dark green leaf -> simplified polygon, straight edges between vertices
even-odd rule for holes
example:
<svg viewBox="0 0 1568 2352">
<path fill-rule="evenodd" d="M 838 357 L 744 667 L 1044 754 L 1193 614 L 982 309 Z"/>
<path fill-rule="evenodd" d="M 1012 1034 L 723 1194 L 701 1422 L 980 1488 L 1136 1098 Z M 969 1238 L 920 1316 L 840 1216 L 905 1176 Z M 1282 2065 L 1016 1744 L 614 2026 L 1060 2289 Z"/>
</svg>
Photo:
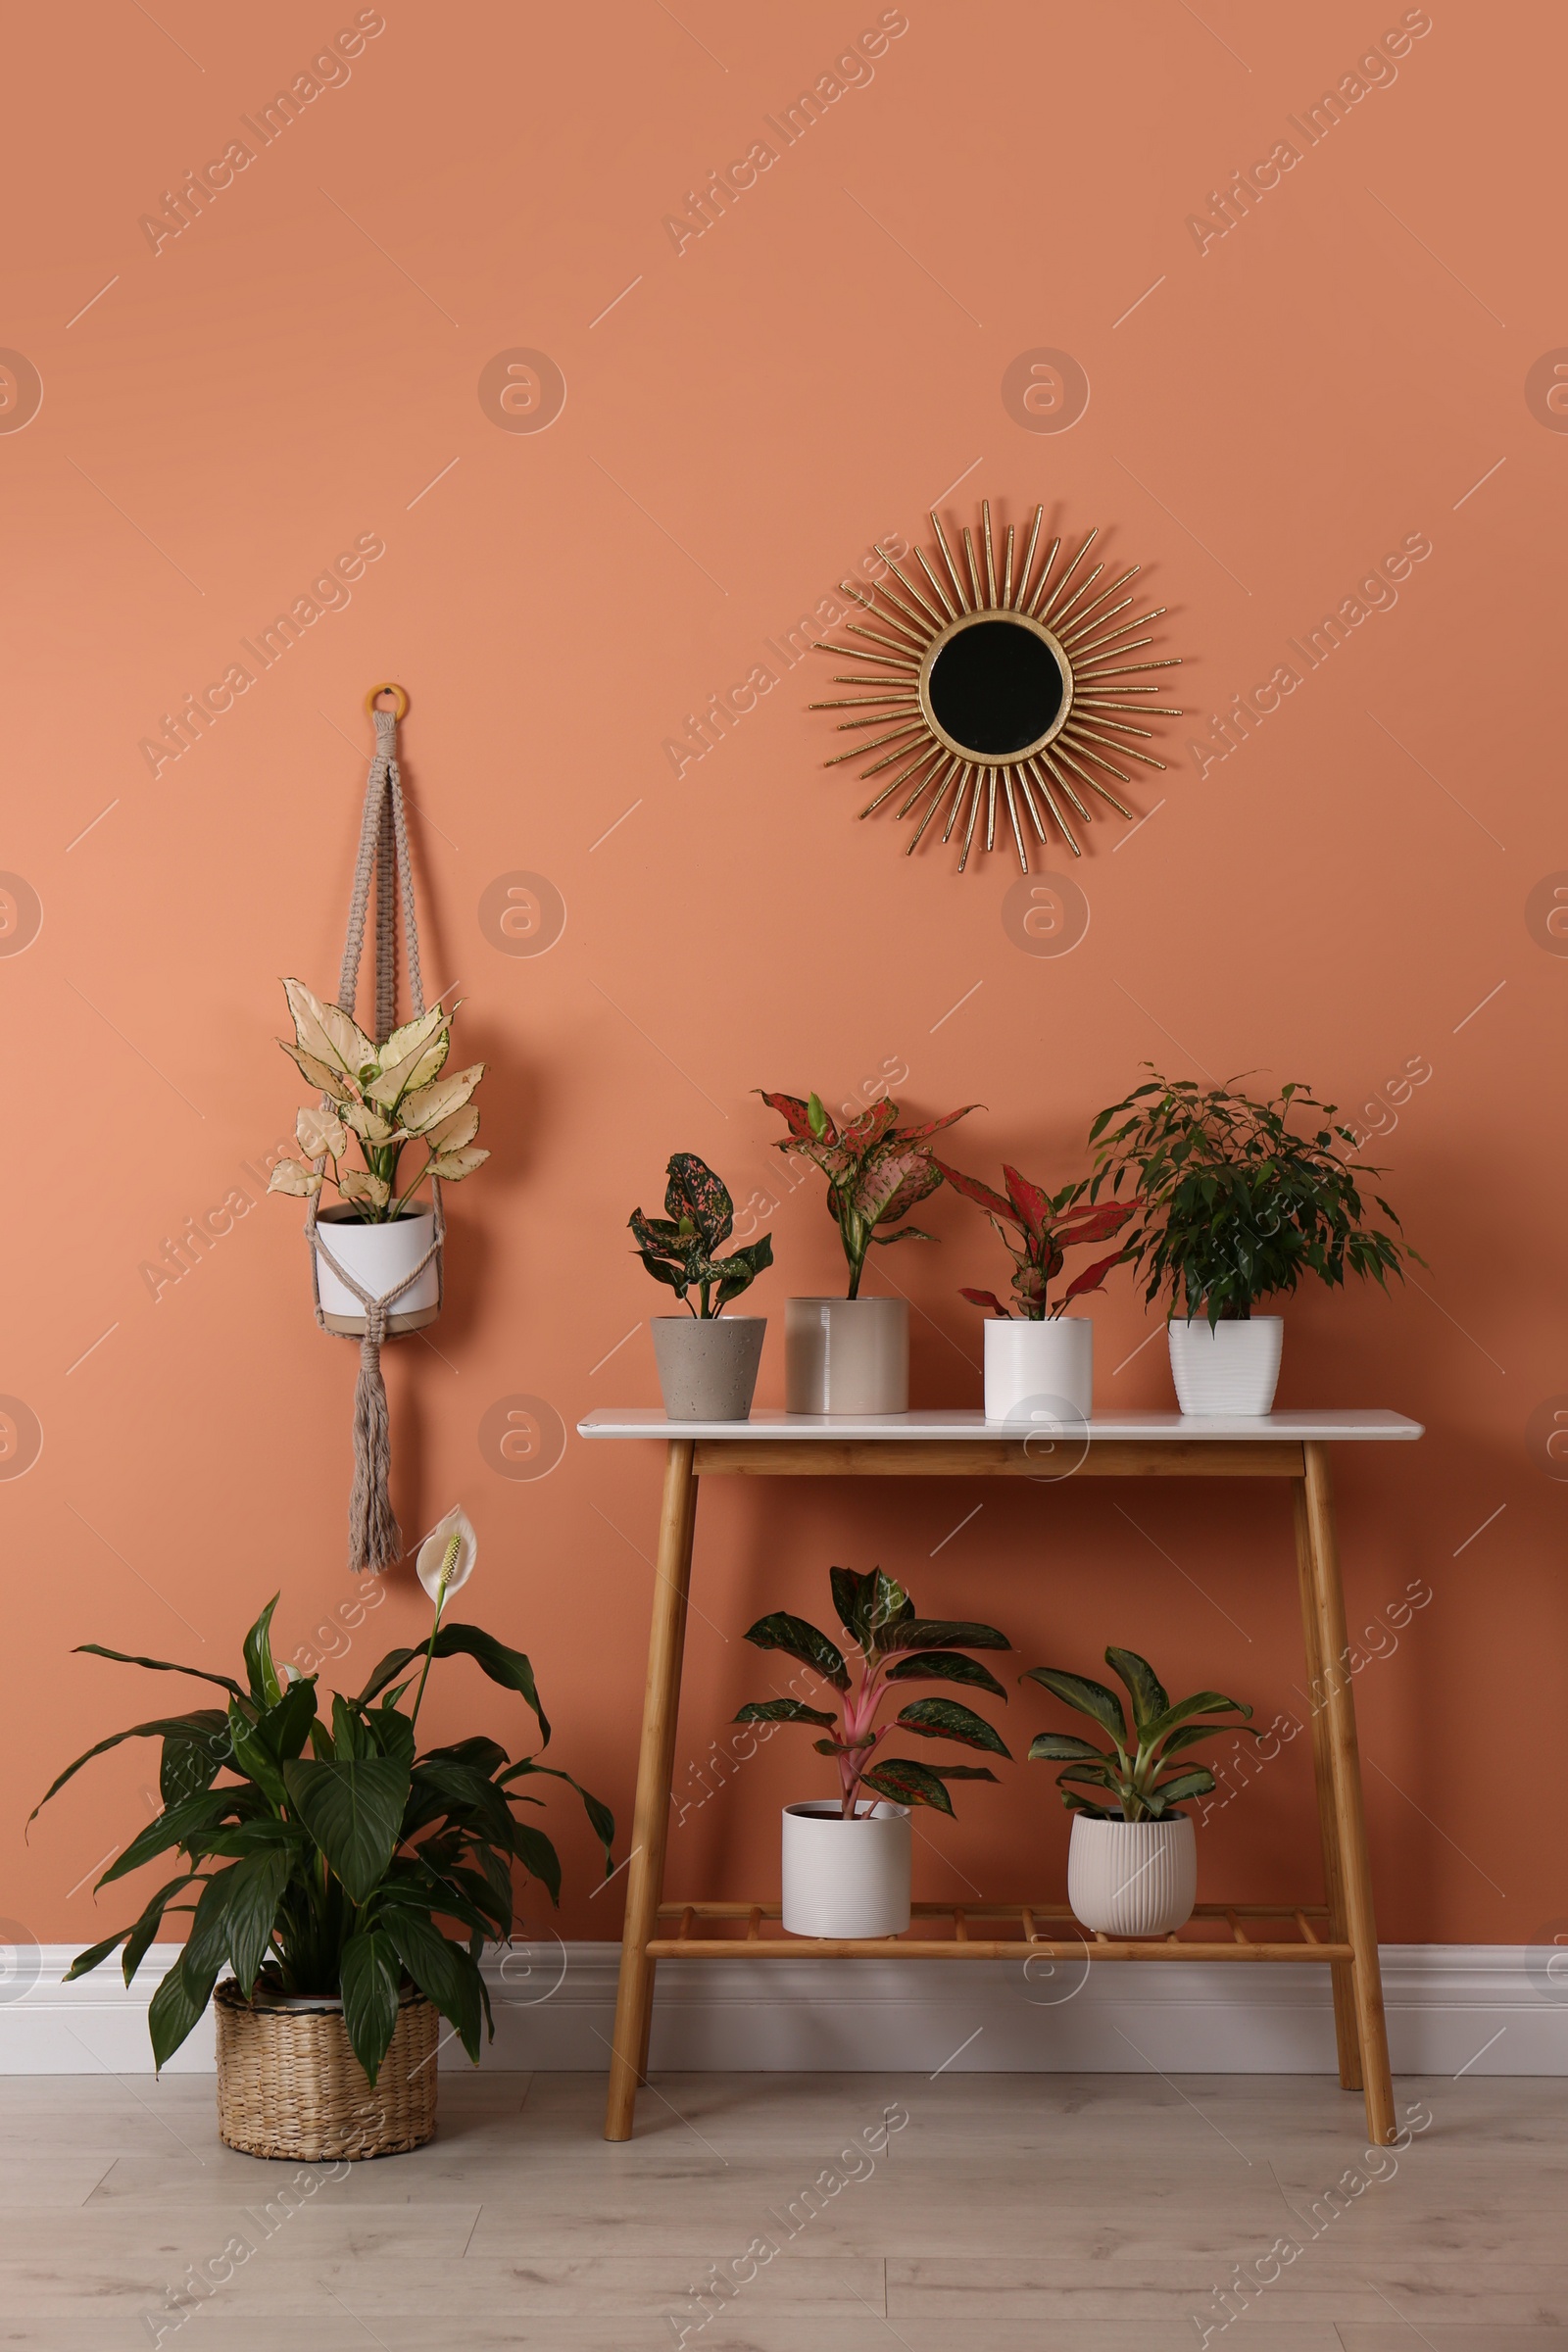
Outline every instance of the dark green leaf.
<svg viewBox="0 0 1568 2352">
<path fill-rule="evenodd" d="M 1238 1714 L 1250 1720 L 1253 1711 L 1250 1705 L 1236 1701 L 1213 1690 L 1205 1690 L 1189 1697 L 1169 1707 L 1156 1719 L 1145 1728 L 1145 1740 L 1152 1742 L 1198 1715 L 1220 1714 Z"/>
<path fill-rule="evenodd" d="M 455 1742 L 426 1751 L 428 1760 L 447 1759 L 466 1765 L 486 1775 L 492 1775 L 508 1763 L 507 1751 L 498 1741 L 480 1735 L 473 1735 Z"/>
<path fill-rule="evenodd" d="M 1166 1692 L 1149 1663 L 1136 1653 L 1124 1648 L 1108 1646 L 1105 1652 L 1106 1661 L 1119 1676 L 1132 1696 L 1134 1723 L 1140 1734 L 1147 1736 L 1153 1723 L 1164 1714 L 1170 1703 Z"/>
<path fill-rule="evenodd" d="M 416 1735 L 413 1723 L 394 1706 L 384 1704 L 367 1713 L 366 1722 L 380 1753 L 412 1769 L 416 1752 Z M 479 1740 L 468 1744 L 493 1749 L 504 1760 L 505 1752 L 490 1741 Z"/>
<path fill-rule="evenodd" d="M 561 1886 L 561 1866 L 553 1843 L 545 1834 L 528 1824 L 514 1824 L 514 1849 L 518 1858 L 530 1875 L 545 1886 L 554 1904 L 559 1905 Z"/>
<path fill-rule="evenodd" d="M 994 1627 L 963 1621 L 910 1619 L 899 1626 L 896 1648 L 912 1651 L 954 1648 L 1010 1649 L 1012 1645 L 1005 1636 Z"/>
<path fill-rule="evenodd" d="M 458 2032 L 471 2060 L 478 2061 L 480 2018 L 479 1972 L 466 1953 L 447 1939 L 425 1916 L 400 1907 L 388 1912 L 385 1929 L 408 1975 Z"/>
<path fill-rule="evenodd" d="M 158 2072 L 190 2034 L 207 2007 L 216 1978 L 194 1990 L 186 1977 L 183 1958 L 168 1971 L 153 1993 L 149 2008 L 149 2027 L 156 2068 Z"/>
<path fill-rule="evenodd" d="M 842 1691 L 849 1690 L 849 1677 L 841 1650 L 829 1639 L 806 1621 L 788 1612 L 774 1612 L 758 1620 L 744 1636 L 747 1641 L 763 1649 L 780 1649 L 811 1667 L 826 1681 Z"/>
<path fill-rule="evenodd" d="M 28 1826 L 47 1802 L 90 1760 L 126 1740 L 137 1738 L 172 1737 L 188 1737 L 193 1743 L 200 1742 L 212 1721 L 221 1726 L 227 1723 L 221 1711 L 203 1709 L 184 1716 L 155 1719 L 105 1738 L 80 1755 L 58 1776 L 28 1817 Z"/>
<path fill-rule="evenodd" d="M 1120 1702 L 1111 1690 L 1095 1681 L 1062 1670 L 1042 1667 L 1028 1670 L 1023 1678 L 1035 1681 L 1064 1702 L 1100 1722 L 1119 1743 L 1126 1744 L 1127 1726 Z"/>
<path fill-rule="evenodd" d="M 175 1894 L 202 1882 L 195 1873 L 183 1878 L 170 1881 L 153 1895 L 127 1936 L 122 1964 L 123 1980 L 128 1986 L 136 1974 L 162 1924 L 166 1910 Z"/>
<path fill-rule="evenodd" d="M 910 1759 L 888 1758 L 867 1769 L 860 1777 L 860 1786 L 893 1802 L 910 1806 L 928 1805 L 952 1817 L 953 1807 L 943 1780 L 935 1771 Z"/>
<path fill-rule="evenodd" d="M 243 1792 L 232 1788 L 216 1788 L 198 1794 L 163 1811 L 132 1839 L 98 1882 L 99 1888 L 127 1875 L 170 1847 L 191 1840 L 200 1841 L 202 1832 L 215 1828 L 232 1811 Z"/>
<path fill-rule="evenodd" d="M 351 1936 L 341 1949 L 339 1963 L 345 2026 L 353 2051 L 372 2085 L 375 2082 L 396 2027 L 403 1967 L 397 1945 L 389 1930 L 373 1929 Z"/>
<path fill-rule="evenodd" d="M 275 1593 L 243 1640 L 243 1656 L 250 1686 L 250 1694 L 259 1707 L 272 1708 L 283 1695 L 284 1685 L 273 1660 L 270 1637 L 270 1623 L 279 1595 Z"/>
<path fill-rule="evenodd" d="M 357 1760 L 377 1752 L 377 1748 L 355 1708 L 340 1693 L 334 1693 L 332 1700 L 332 1732 L 334 1758 L 338 1760 Z"/>
<path fill-rule="evenodd" d="M 230 1888 L 226 1910 L 227 1955 L 240 1989 L 250 1997 L 261 1963 L 268 1950 L 280 1902 L 294 1864 L 291 1852 L 275 1847 L 243 1858 L 229 1875 Z"/>
<path fill-rule="evenodd" d="M 432 1653 L 436 1659 L 462 1653 L 470 1656 L 493 1682 L 521 1695 L 536 1716 L 544 1743 L 548 1743 L 551 1729 L 539 1703 L 531 1664 L 525 1655 L 504 1644 L 478 1627 L 455 1622 L 442 1625 L 435 1637 Z M 423 1650 L 424 1644 L 392 1652 L 382 1659 L 360 1694 L 362 1704 L 375 1698 Z"/>
<path fill-rule="evenodd" d="M 280 1807 L 284 1800 L 284 1785 L 279 1761 L 265 1738 L 235 1701 L 229 1709 L 228 1734 L 234 1767 L 253 1782 L 272 1806 Z"/>
<path fill-rule="evenodd" d="M 63 1983 L 72 1983 L 100 1965 L 107 1957 L 123 1943 L 131 1931 L 122 1930 L 76 1955 L 62 1980 Z"/>
<path fill-rule="evenodd" d="M 534 1775 L 556 1778 L 574 1789 L 581 1801 L 590 1824 L 604 1850 L 607 1876 L 611 1870 L 612 1851 L 615 1831 L 614 1819 L 612 1810 L 578 1783 L 570 1774 L 560 1768 L 544 1766 L 531 1759 L 524 1759 L 500 1777 L 499 1785 L 506 1786 L 517 1779 Z"/>
<path fill-rule="evenodd" d="M 1072 1735 L 1051 1732 L 1036 1735 L 1028 1751 L 1028 1760 L 1049 1760 L 1061 1761 L 1085 1759 L 1097 1759 L 1108 1762 L 1092 1744 Z"/>
<path fill-rule="evenodd" d="M 888 1670 L 886 1681 L 943 1681 L 982 1688 L 1006 1700 L 1009 1692 L 984 1664 L 957 1651 L 935 1650 L 918 1652 L 903 1659 Z"/>
<path fill-rule="evenodd" d="M 901 1710 L 896 1720 L 900 1726 L 915 1730 L 925 1736 L 950 1739 L 961 1744 L 1008 1756 L 1009 1751 L 995 1728 L 967 1706 L 947 1698 L 933 1697 L 914 1701 Z"/>
<path fill-rule="evenodd" d="M 808 1723 L 831 1729 L 837 1722 L 837 1714 L 809 1707 L 800 1699 L 780 1698 L 762 1702 L 750 1702 L 739 1710 L 732 1722 Z"/>
<path fill-rule="evenodd" d="M 245 1695 L 239 1684 L 229 1677 L 154 1658 L 122 1652 L 94 1643 L 77 1644 L 76 1654 L 93 1654 L 115 1662 L 132 1663 L 149 1670 L 172 1672 L 209 1681 L 224 1689 L 237 1698 Z"/>
<path fill-rule="evenodd" d="M 166 1806 L 209 1788 L 230 1754 L 225 1711 L 214 1708 L 195 1711 L 189 1720 L 193 1728 L 199 1720 L 203 1728 L 186 1733 L 170 1731 L 165 1737 L 160 1765 L 160 1794 Z"/>
<path fill-rule="evenodd" d="M 1157 1799 L 1162 1810 L 1168 1813 L 1170 1806 L 1197 1795 L 1212 1791 L 1216 1785 L 1211 1773 L 1204 1768 L 1197 1768 L 1178 1775 L 1158 1786 L 1152 1794 Z"/>
<path fill-rule="evenodd" d="M 409 1770 L 386 1757 L 325 1763 L 298 1759 L 285 1764 L 284 1777 L 289 1800 L 355 1904 L 367 1901 L 385 1873 L 397 1843 L 410 1790 Z"/>
</svg>

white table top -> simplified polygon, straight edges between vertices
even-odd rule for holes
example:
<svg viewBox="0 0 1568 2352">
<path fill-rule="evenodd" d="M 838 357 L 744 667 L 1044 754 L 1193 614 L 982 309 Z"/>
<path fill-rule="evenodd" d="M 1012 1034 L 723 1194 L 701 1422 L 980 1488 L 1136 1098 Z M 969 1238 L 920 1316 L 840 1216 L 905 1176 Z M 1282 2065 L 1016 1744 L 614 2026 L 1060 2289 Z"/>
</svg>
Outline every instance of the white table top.
<svg viewBox="0 0 1568 2352">
<path fill-rule="evenodd" d="M 989 1422 L 981 1411 L 913 1411 L 897 1415 L 828 1416 L 790 1414 L 774 1409 L 758 1410 L 746 1421 L 671 1421 L 661 1408 L 599 1408 L 577 1423 L 578 1434 L 588 1440 L 804 1440 L 967 1441 L 1065 1434 L 1052 1423 Z M 1085 1425 L 1072 1424 L 1065 1435 L 1094 1441 L 1297 1441 L 1330 1442 L 1413 1441 L 1424 1435 L 1423 1425 L 1392 1410 L 1377 1408 L 1280 1411 L 1264 1416 L 1184 1416 L 1175 1412 L 1134 1412 L 1098 1415 Z"/>
</svg>

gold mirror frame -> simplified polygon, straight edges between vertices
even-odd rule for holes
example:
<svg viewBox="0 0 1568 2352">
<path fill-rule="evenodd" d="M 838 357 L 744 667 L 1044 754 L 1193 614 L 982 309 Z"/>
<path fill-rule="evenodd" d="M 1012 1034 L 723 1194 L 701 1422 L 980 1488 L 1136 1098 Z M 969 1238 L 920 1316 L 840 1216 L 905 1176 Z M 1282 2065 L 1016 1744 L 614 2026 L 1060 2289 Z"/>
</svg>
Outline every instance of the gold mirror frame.
<svg viewBox="0 0 1568 2352">
<path fill-rule="evenodd" d="M 816 650 L 866 665 L 832 681 L 866 691 L 809 708 L 875 712 L 839 721 L 839 731 L 884 730 L 823 763 L 831 767 L 880 751 L 861 780 L 894 766 L 900 771 L 859 813 L 863 820 L 907 787 L 897 816 L 906 821 L 924 804 L 906 854 L 911 856 L 939 812 L 946 809 L 943 844 L 962 825 L 958 871 L 965 870 L 985 805 L 984 850 L 998 847 L 1000 811 L 1004 810 L 1021 870 L 1029 872 L 1025 825 L 1041 845 L 1048 844 L 1047 813 L 1075 858 L 1084 855 L 1062 805 L 1088 825 L 1102 803 L 1126 820 L 1135 813 L 1092 769 L 1132 785 L 1124 760 L 1164 773 L 1165 763 L 1123 738 L 1152 739 L 1138 719 L 1180 717 L 1182 710 L 1130 698 L 1157 696 L 1159 684 L 1126 682 L 1145 673 L 1180 664 L 1180 659 L 1127 660 L 1155 641 L 1134 634 L 1162 615 L 1163 606 L 1118 621 L 1136 604 L 1138 591 L 1111 602 L 1142 568 L 1134 564 L 1093 595 L 1105 564 L 1079 572 L 1099 531 L 1093 528 L 1059 570 L 1060 537 L 1052 540 L 1037 574 L 1034 564 L 1045 510 L 1037 504 L 1021 564 L 1015 564 L 1015 526 L 1007 523 L 999 570 L 989 500 L 984 500 L 979 554 L 968 525 L 961 530 L 965 582 L 936 510 L 930 515 L 945 578 L 919 548 L 913 555 L 925 578 L 920 585 L 879 546 L 874 550 L 900 590 L 883 581 L 863 594 L 862 610 L 878 628 L 847 620 L 845 630 L 864 644 L 821 643 Z M 1024 624 L 1048 644 L 1062 675 L 1062 705 L 1039 742 L 1004 758 L 980 755 L 952 736 L 933 710 L 928 684 L 938 656 L 963 630 L 995 617 Z"/>
<path fill-rule="evenodd" d="M 1053 656 L 1061 679 L 1061 702 L 1049 726 L 1034 742 L 1009 756 L 1012 764 L 1030 759 L 1045 749 L 1064 728 L 1072 706 L 1075 676 L 1065 648 L 1050 629 L 1029 614 L 1009 610 L 986 608 L 961 614 L 950 623 L 931 642 L 923 658 L 917 680 L 919 705 L 930 731 L 949 751 L 969 762 L 976 760 L 975 750 L 952 734 L 937 715 L 930 694 L 930 679 L 938 660 L 957 636 L 978 625 L 998 622 L 1022 627 L 1042 641 Z"/>
</svg>

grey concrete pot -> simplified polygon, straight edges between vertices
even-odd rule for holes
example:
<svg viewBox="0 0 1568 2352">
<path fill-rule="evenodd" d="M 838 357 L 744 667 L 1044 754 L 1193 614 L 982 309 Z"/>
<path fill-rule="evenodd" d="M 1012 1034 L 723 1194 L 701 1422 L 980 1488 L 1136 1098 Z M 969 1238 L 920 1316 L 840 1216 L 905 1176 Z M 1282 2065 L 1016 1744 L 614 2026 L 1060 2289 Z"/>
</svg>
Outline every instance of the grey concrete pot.
<svg viewBox="0 0 1568 2352">
<path fill-rule="evenodd" d="M 683 1315 L 651 1318 L 657 1365 L 666 1415 L 674 1421 L 745 1421 L 750 1414 L 767 1319 L 722 1315 L 707 1318 Z"/>
</svg>

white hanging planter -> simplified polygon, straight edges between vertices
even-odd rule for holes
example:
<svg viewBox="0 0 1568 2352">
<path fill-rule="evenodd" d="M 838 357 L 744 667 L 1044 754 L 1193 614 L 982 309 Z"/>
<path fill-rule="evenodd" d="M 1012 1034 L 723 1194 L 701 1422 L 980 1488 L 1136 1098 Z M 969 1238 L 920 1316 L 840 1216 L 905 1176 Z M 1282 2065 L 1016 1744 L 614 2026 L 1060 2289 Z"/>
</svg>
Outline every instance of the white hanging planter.
<svg viewBox="0 0 1568 2352">
<path fill-rule="evenodd" d="M 1183 1415 L 1263 1416 L 1271 1412 L 1280 1368 L 1283 1341 L 1283 1318 L 1276 1316 L 1255 1316 L 1242 1320 L 1222 1320 L 1211 1327 L 1205 1318 L 1174 1319 L 1168 1325 L 1169 1357 L 1179 1405 Z"/>
<path fill-rule="evenodd" d="M 1150 1937 L 1171 1934 L 1192 1916 L 1197 1892 L 1197 1858 L 1193 1822 L 1184 1815 L 1156 1821 L 1100 1820 L 1077 1812 L 1072 1821 L 1068 1864 L 1068 1900 L 1075 1917 L 1090 1931 L 1115 1936 Z"/>
<path fill-rule="evenodd" d="M 1078 1426 L 1088 1421 L 1092 1411 L 1093 1376 L 1093 1323 L 1086 1317 L 1059 1316 L 1037 1321 L 989 1317 L 984 1324 L 985 1415 L 987 1420 Z"/>
<path fill-rule="evenodd" d="M 834 1416 L 905 1413 L 908 1404 L 908 1306 L 904 1298 L 793 1298 L 786 1301 L 786 1411 Z"/>
<path fill-rule="evenodd" d="M 435 1235 L 433 1211 L 406 1212 L 394 1222 L 366 1224 L 344 1205 L 336 1204 L 318 1210 L 317 1223 L 321 1230 L 316 1256 L 321 1313 L 327 1330 L 350 1336 L 363 1336 L 368 1328 L 365 1307 L 327 1263 L 327 1250 L 369 1297 L 380 1299 L 395 1290 L 429 1251 Z M 438 1260 L 434 1258 L 390 1304 L 385 1322 L 388 1336 L 416 1331 L 437 1320 L 440 1298 Z"/>
<path fill-rule="evenodd" d="M 838 1800 L 812 1801 L 785 1806 L 782 1818 L 782 1925 L 788 1934 L 836 1939 L 889 1936 L 905 1933 L 910 1920 L 911 1834 L 908 1808 L 882 1801 L 857 1803 L 854 1819 L 844 1818 Z"/>
<path fill-rule="evenodd" d="M 750 1415 L 766 1325 L 766 1317 L 721 1315 L 702 1318 L 684 1314 L 650 1318 L 657 1365 L 666 1416 L 673 1420 L 710 1421 L 745 1421 Z"/>
</svg>

